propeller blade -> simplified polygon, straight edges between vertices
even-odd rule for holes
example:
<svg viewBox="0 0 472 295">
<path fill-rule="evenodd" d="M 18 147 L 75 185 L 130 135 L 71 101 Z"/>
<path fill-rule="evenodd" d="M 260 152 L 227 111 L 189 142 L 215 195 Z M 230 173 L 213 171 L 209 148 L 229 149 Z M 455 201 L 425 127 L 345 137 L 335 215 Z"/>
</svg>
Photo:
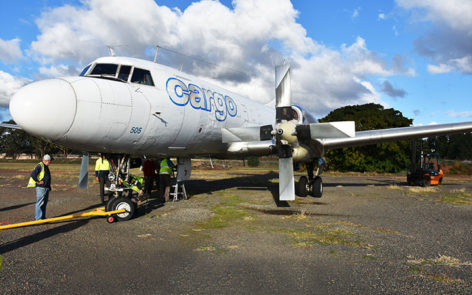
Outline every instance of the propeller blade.
<svg viewBox="0 0 472 295">
<path fill-rule="evenodd" d="M 290 68 L 290 64 L 284 64 L 279 66 L 276 66 L 275 70 L 276 94 L 276 108 L 283 107 L 287 107 L 291 106 L 291 91 Z"/>
<path fill-rule="evenodd" d="M 78 183 L 78 187 L 81 188 L 88 188 L 88 179 L 89 159 L 89 155 L 88 153 L 84 153 L 82 157 L 81 167 L 79 179 Z"/>
<path fill-rule="evenodd" d="M 332 138 L 342 138 L 355 137 L 355 121 L 338 121 L 340 122 L 318 123 L 314 123 L 296 126 L 297 137 L 301 140 L 305 141 L 310 139 L 317 140 L 315 139 Z"/>
<path fill-rule="evenodd" d="M 293 169 L 293 163 L 292 157 L 287 158 L 279 158 L 279 201 L 291 201 L 295 200 L 295 189 Z"/>
<path fill-rule="evenodd" d="M 284 64 L 275 68 L 276 104 L 276 122 L 279 123 L 283 120 L 293 120 L 293 114 L 291 106 L 291 89 L 290 68 L 289 64 Z"/>
</svg>

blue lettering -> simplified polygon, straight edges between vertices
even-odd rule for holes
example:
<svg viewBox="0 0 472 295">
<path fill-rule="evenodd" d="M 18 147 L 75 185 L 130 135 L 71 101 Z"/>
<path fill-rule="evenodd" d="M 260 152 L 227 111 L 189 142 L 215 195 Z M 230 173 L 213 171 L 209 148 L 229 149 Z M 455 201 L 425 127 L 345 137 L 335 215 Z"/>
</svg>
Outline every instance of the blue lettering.
<svg viewBox="0 0 472 295">
<path fill-rule="evenodd" d="M 179 106 L 186 106 L 189 102 L 193 109 L 199 109 L 210 112 L 214 111 L 216 120 L 221 121 L 225 121 L 228 115 L 234 118 L 237 114 L 237 106 L 232 98 L 211 90 L 201 88 L 194 84 L 186 84 L 177 78 L 171 77 L 166 81 L 166 89 L 170 99 L 173 103 Z"/>
<path fill-rule="evenodd" d="M 187 86 L 181 81 L 175 78 L 169 78 L 167 81 L 166 86 L 167 92 L 170 98 L 175 104 L 180 106 L 184 106 L 188 103 L 189 99 L 189 92 Z"/>
</svg>

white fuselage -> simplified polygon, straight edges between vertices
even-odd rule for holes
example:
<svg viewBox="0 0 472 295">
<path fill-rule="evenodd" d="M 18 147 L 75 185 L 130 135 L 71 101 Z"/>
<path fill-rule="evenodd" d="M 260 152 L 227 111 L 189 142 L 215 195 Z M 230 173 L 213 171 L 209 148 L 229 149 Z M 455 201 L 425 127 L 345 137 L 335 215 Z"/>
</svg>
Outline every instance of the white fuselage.
<svg viewBox="0 0 472 295">
<path fill-rule="evenodd" d="M 19 90 L 12 99 L 10 105 L 11 114 L 16 123 L 29 133 L 75 149 L 85 151 L 157 156 L 161 155 L 178 156 L 189 156 L 215 154 L 224 156 L 229 146 L 222 142 L 221 128 L 246 127 L 274 124 L 276 110 L 171 68 L 151 62 L 137 59 L 121 57 L 104 57 L 96 60 L 83 72 L 83 76 L 57 78 L 32 83 Z M 101 74 L 100 70 L 93 68 L 98 64 L 113 68 L 117 64 L 116 74 Z M 102 72 L 110 71 L 103 66 Z"/>
</svg>

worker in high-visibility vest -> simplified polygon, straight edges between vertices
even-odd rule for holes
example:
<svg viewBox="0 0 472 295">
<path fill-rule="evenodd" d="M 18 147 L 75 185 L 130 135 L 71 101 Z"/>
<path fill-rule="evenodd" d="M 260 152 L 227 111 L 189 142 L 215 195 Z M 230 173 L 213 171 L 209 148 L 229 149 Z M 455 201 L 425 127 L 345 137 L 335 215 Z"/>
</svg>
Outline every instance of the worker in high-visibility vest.
<svg viewBox="0 0 472 295">
<path fill-rule="evenodd" d="M 95 167 L 95 173 L 96 181 L 99 181 L 100 193 L 100 199 L 102 203 L 105 203 L 104 198 L 104 190 L 105 184 L 109 182 L 108 180 L 108 176 L 110 168 L 110 164 L 108 160 L 107 161 L 106 156 L 105 154 L 101 154 L 100 158 L 97 159 Z"/>
<path fill-rule="evenodd" d="M 170 187 L 170 177 L 173 173 L 173 168 L 174 170 L 175 166 L 172 161 L 168 158 L 164 158 L 160 163 L 159 178 L 160 195 L 163 196 L 165 202 L 169 201 Z"/>
<path fill-rule="evenodd" d="M 35 187 L 36 191 L 35 219 L 37 220 L 46 219 L 46 208 L 48 201 L 49 193 L 51 189 L 51 177 L 50 173 L 49 166 L 52 160 L 50 155 L 47 154 L 43 156 L 42 162 L 38 163 L 35 168 L 31 173 L 30 178 L 28 183 L 28 187 Z"/>
</svg>

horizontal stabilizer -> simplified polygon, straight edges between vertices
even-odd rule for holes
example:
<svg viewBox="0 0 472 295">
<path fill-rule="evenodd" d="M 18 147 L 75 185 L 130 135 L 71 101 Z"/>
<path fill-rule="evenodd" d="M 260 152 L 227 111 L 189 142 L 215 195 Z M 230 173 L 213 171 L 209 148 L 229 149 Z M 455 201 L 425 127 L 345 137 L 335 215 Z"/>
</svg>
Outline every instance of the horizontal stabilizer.
<svg viewBox="0 0 472 295">
<path fill-rule="evenodd" d="M 310 124 L 310 134 L 312 139 L 329 138 L 340 138 L 355 137 L 355 121 L 338 121 L 340 122 L 318 123 L 314 123 Z"/>
</svg>

